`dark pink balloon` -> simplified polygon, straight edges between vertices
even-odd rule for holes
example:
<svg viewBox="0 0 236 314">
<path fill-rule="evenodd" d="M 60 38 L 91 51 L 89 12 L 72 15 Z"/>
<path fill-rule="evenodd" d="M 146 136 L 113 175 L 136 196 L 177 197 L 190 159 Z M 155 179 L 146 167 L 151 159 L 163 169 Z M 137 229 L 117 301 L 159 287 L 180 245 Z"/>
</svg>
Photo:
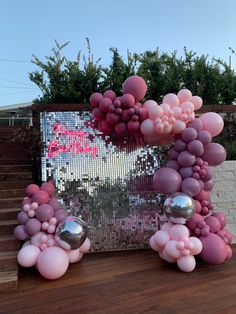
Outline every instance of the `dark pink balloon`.
<svg viewBox="0 0 236 314">
<path fill-rule="evenodd" d="M 140 101 L 145 95 L 147 90 L 147 86 L 145 81 L 141 77 L 137 76 L 129 76 L 131 77 L 127 78 L 123 84 L 123 94 L 128 94 L 126 93 L 133 95 L 136 101 Z"/>
<path fill-rule="evenodd" d="M 54 216 L 57 220 L 57 224 L 58 224 L 64 221 L 68 215 L 66 211 L 63 209 L 58 209 L 58 210 L 54 212 Z"/>
<path fill-rule="evenodd" d="M 189 142 L 187 147 L 189 152 L 197 157 L 201 156 L 204 152 L 204 147 L 202 143 L 198 140 L 194 140 L 190 142 Z"/>
<path fill-rule="evenodd" d="M 180 190 L 182 179 L 179 173 L 175 170 L 170 168 L 164 167 L 160 169 L 154 174 L 153 180 L 153 184 L 154 190 L 155 190 L 164 194 L 169 194 L 177 192 Z"/>
<path fill-rule="evenodd" d="M 178 153 L 173 146 L 169 151 L 168 154 L 170 159 L 176 160 L 177 159 L 179 154 Z"/>
<path fill-rule="evenodd" d="M 196 157 L 187 151 L 184 151 L 180 153 L 178 157 L 178 163 L 183 167 L 188 167 L 194 165 L 195 161 L 196 161 Z"/>
<path fill-rule="evenodd" d="M 121 115 L 122 115 L 123 110 L 121 109 L 123 108 L 117 108 L 115 111 L 116 114 Z"/>
<path fill-rule="evenodd" d="M 18 222 L 23 225 L 24 224 L 26 223 L 29 218 L 26 212 L 24 211 L 22 211 L 18 213 L 17 218 Z"/>
<path fill-rule="evenodd" d="M 123 110 L 121 117 L 121 118 L 124 122 L 128 122 L 130 119 L 131 115 L 128 109 L 127 110 Z"/>
<path fill-rule="evenodd" d="M 233 235 L 232 234 L 229 230 L 225 229 L 223 229 L 224 233 L 225 233 L 224 236 L 227 240 L 228 243 L 226 244 L 230 244 L 231 243 L 233 239 Z"/>
<path fill-rule="evenodd" d="M 117 124 L 120 119 L 120 116 L 114 113 L 111 113 L 109 111 L 106 117 L 107 122 L 111 124 Z"/>
<path fill-rule="evenodd" d="M 27 196 L 31 196 L 36 192 L 40 190 L 39 186 L 35 184 L 31 184 L 27 186 L 26 189 L 26 194 Z"/>
<path fill-rule="evenodd" d="M 200 257 L 206 262 L 212 264 L 219 264 L 223 263 L 226 259 L 227 255 L 227 248 L 225 242 L 217 235 L 213 233 L 208 234 L 210 235 L 204 237 L 200 237 L 201 243 L 202 241 L 203 248 L 200 254 Z"/>
<path fill-rule="evenodd" d="M 177 152 L 181 152 L 186 150 L 187 145 L 186 144 L 183 140 L 179 139 L 178 139 L 175 141 L 174 148 Z"/>
<path fill-rule="evenodd" d="M 55 190 L 54 184 L 50 182 L 45 182 L 47 183 L 43 183 L 41 187 L 41 190 L 46 192 L 49 196 L 50 197 L 54 194 Z"/>
<path fill-rule="evenodd" d="M 202 121 L 198 118 L 195 118 L 193 122 L 192 120 L 192 122 L 188 124 L 188 127 L 193 128 L 198 132 L 202 130 L 203 126 L 203 125 Z"/>
<path fill-rule="evenodd" d="M 206 145 L 204 150 L 204 154 L 202 155 L 202 159 L 206 161 L 207 161 L 210 166 L 215 166 L 219 165 L 225 161 L 226 157 L 226 153 L 225 148 L 221 145 L 217 143 L 211 143 L 207 145 Z"/>
<path fill-rule="evenodd" d="M 171 168 L 177 171 L 179 171 L 180 166 L 179 165 L 177 161 L 175 160 L 169 160 L 166 165 L 166 167 Z"/>
<path fill-rule="evenodd" d="M 104 120 L 103 122 L 102 120 L 101 127 L 103 132 L 108 133 L 112 132 L 114 128 L 112 127 L 114 126 L 109 123 L 107 122 L 109 121 Z"/>
<path fill-rule="evenodd" d="M 133 95 L 129 94 L 125 94 L 121 97 L 120 101 L 121 99 L 121 105 L 123 109 L 129 109 L 129 108 L 134 106 L 135 104 L 135 100 Z"/>
<path fill-rule="evenodd" d="M 227 222 L 226 219 L 224 212 L 216 212 L 211 215 L 215 217 L 220 221 L 221 225 L 221 229 L 223 229 L 225 226 Z"/>
<path fill-rule="evenodd" d="M 199 180 L 197 180 L 193 178 L 187 178 L 183 180 L 181 186 L 181 190 L 185 193 L 191 196 L 191 197 L 196 195 L 201 191 L 201 187 L 198 181 Z"/>
<path fill-rule="evenodd" d="M 210 192 L 208 191 L 202 190 L 199 194 L 194 197 L 196 199 L 200 201 L 207 200 L 209 200 L 210 194 Z"/>
<path fill-rule="evenodd" d="M 46 204 L 49 200 L 49 196 L 47 192 L 40 190 L 42 191 L 35 192 L 32 197 L 32 201 L 35 202 L 36 202 L 40 205 L 42 204 Z"/>
<path fill-rule="evenodd" d="M 187 143 L 196 139 L 197 137 L 197 131 L 193 128 L 187 127 L 189 128 L 184 129 L 181 134 L 181 139 L 182 137 L 183 141 Z"/>
<path fill-rule="evenodd" d="M 116 108 L 113 104 L 112 103 L 109 107 L 108 111 L 111 112 L 115 112 L 116 110 Z M 119 108 L 117 108 L 117 109 L 121 109 Z"/>
<path fill-rule="evenodd" d="M 100 102 L 103 98 L 103 96 L 99 93 L 93 93 L 90 97 L 90 104 L 94 107 L 98 107 Z"/>
<path fill-rule="evenodd" d="M 212 179 L 213 177 L 213 172 L 211 168 L 207 167 L 206 174 L 203 178 L 203 181 L 208 181 Z"/>
<path fill-rule="evenodd" d="M 213 188 L 214 187 L 214 183 L 212 179 L 210 180 L 205 182 L 204 185 L 204 190 L 209 191 L 211 191 Z"/>
<path fill-rule="evenodd" d="M 36 210 L 36 217 L 39 221 L 44 222 L 48 221 L 49 219 L 53 217 L 54 211 L 52 206 L 48 204 L 42 204 L 44 205 L 40 205 Z"/>
<path fill-rule="evenodd" d="M 113 103 L 116 108 L 122 107 L 121 106 L 121 97 L 117 97 L 114 101 L 114 103 Z"/>
<path fill-rule="evenodd" d="M 116 124 L 115 128 L 115 132 L 119 135 L 123 136 L 128 135 L 128 133 L 127 124 L 124 122 L 118 122 L 120 123 Z"/>
<path fill-rule="evenodd" d="M 204 222 L 204 220 L 202 216 L 200 214 L 196 213 L 193 216 L 188 219 L 186 223 L 188 228 L 192 230 L 193 231 L 197 228 L 199 223 L 202 222 Z"/>
<path fill-rule="evenodd" d="M 103 97 L 108 98 L 113 102 L 116 98 L 116 96 L 115 92 L 111 90 L 107 90 L 103 95 Z"/>
<path fill-rule="evenodd" d="M 210 133 L 207 131 L 203 130 L 198 132 L 198 137 L 197 137 L 199 141 L 201 141 L 203 145 L 207 145 L 208 144 L 212 141 L 212 137 Z"/>
<path fill-rule="evenodd" d="M 32 236 L 33 235 L 34 235 L 40 231 L 41 229 L 41 224 L 39 220 L 35 218 L 31 218 L 26 222 L 25 226 L 25 230 L 27 234 Z"/>
<path fill-rule="evenodd" d="M 58 209 L 62 208 L 62 206 L 60 202 L 55 198 L 51 198 L 48 203 L 54 210 L 58 210 Z"/>
<path fill-rule="evenodd" d="M 201 204 L 198 200 L 194 200 L 195 204 L 195 212 L 199 214 L 200 213 L 202 209 L 202 205 Z"/>
<path fill-rule="evenodd" d="M 128 130 L 131 132 L 137 132 L 140 128 L 140 123 L 137 121 L 129 121 L 127 125 Z"/>
<path fill-rule="evenodd" d="M 112 105 L 112 103 L 111 99 L 107 98 L 103 98 L 103 100 L 102 98 L 99 104 L 99 109 L 104 112 L 108 112 L 109 110 L 110 105 Z"/>
<path fill-rule="evenodd" d="M 144 108 L 140 108 L 140 112 L 139 117 L 140 115 L 140 121 L 141 121 L 145 120 L 148 116 L 148 114 L 147 109 L 143 107 Z"/>
<path fill-rule="evenodd" d="M 25 231 L 25 226 L 23 225 L 17 225 L 14 230 L 13 232 L 15 237 L 19 240 L 23 241 L 24 240 L 28 237 L 28 235 Z"/>
<path fill-rule="evenodd" d="M 192 177 L 193 173 L 192 167 L 183 167 L 181 168 L 180 168 L 179 172 L 183 179 Z"/>
<path fill-rule="evenodd" d="M 216 232 L 220 231 L 221 227 L 220 221 L 215 217 L 213 216 L 209 216 L 205 218 L 206 225 L 207 224 L 210 228 L 210 232 L 214 233 L 218 233 Z"/>
<path fill-rule="evenodd" d="M 99 109 L 100 108 L 95 108 L 92 113 L 93 116 L 95 120 L 99 121 L 103 121 L 106 117 L 106 114 Z"/>
</svg>

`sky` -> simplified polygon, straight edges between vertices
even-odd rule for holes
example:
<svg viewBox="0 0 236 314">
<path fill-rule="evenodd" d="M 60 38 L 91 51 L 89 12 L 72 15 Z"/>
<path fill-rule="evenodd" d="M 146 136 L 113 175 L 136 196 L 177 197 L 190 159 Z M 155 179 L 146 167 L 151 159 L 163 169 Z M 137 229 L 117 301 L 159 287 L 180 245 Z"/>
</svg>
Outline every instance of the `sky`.
<svg viewBox="0 0 236 314">
<path fill-rule="evenodd" d="M 86 55 L 87 50 L 85 37 L 89 38 L 94 59 L 101 58 L 101 65 L 109 65 L 111 58 L 110 47 L 116 47 L 125 60 L 128 51 L 140 53 L 149 50 L 153 50 L 159 47 L 160 51 L 170 53 L 176 50 L 180 56 L 183 52 L 184 45 L 189 50 L 195 51 L 198 55 L 207 54 L 211 57 L 221 58 L 228 62 L 231 55 L 232 67 L 236 70 L 236 55 L 231 52 L 228 47 L 236 50 L 236 20 L 235 16 L 236 8 L 236 0 L 113 0 L 29 0 L 0 0 L 0 106 L 30 102 L 40 94 L 40 90 L 28 79 L 28 73 L 37 70 L 36 66 L 31 63 L 32 55 L 36 55 L 40 60 L 45 61 L 45 55 L 50 55 L 56 39 L 60 43 L 71 42 L 63 51 L 68 59 L 75 60 L 79 50 Z"/>
</svg>

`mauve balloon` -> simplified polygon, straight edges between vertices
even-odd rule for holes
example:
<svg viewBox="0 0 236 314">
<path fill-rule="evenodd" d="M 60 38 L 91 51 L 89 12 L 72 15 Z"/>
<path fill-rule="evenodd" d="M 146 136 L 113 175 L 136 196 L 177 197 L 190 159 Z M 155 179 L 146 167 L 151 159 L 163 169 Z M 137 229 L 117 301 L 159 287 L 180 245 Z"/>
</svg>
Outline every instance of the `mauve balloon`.
<svg viewBox="0 0 236 314">
<path fill-rule="evenodd" d="M 183 141 L 187 143 L 196 139 L 197 137 L 197 131 L 193 128 L 187 127 L 189 128 L 184 129 L 181 134 L 182 140 L 183 138 Z"/>
<path fill-rule="evenodd" d="M 212 137 L 210 133 L 208 131 L 202 130 L 203 131 L 199 131 L 198 134 L 198 140 L 202 142 L 202 144 L 206 145 L 210 143 L 212 141 Z"/>
<path fill-rule="evenodd" d="M 195 118 L 194 121 L 188 124 L 188 127 L 193 128 L 198 132 L 202 130 L 203 126 L 203 125 L 202 121 L 198 118 Z"/>
<path fill-rule="evenodd" d="M 200 239 L 203 245 L 203 248 L 200 254 L 200 257 L 206 262 L 212 264 L 219 264 L 223 263 L 226 259 L 227 255 L 227 250 L 225 242 L 217 235 L 213 233 L 208 234 L 210 235 L 204 237 L 200 237 Z"/>
<path fill-rule="evenodd" d="M 197 157 L 201 156 L 204 152 L 204 147 L 201 141 L 197 140 L 192 140 L 194 141 L 189 142 L 187 147 L 189 152 Z"/>
<path fill-rule="evenodd" d="M 175 160 L 177 159 L 179 154 L 178 153 L 173 146 L 169 151 L 168 154 L 170 159 Z"/>
<path fill-rule="evenodd" d="M 186 167 L 193 166 L 196 161 L 196 157 L 187 151 L 184 151 L 180 153 L 178 157 L 178 162 L 181 166 Z"/>
<path fill-rule="evenodd" d="M 193 178 L 188 178 L 184 179 L 181 185 L 181 188 L 183 192 L 191 196 L 195 196 L 196 195 L 201 191 L 201 187 L 198 181 L 199 180 L 197 180 Z"/>
<path fill-rule="evenodd" d="M 166 167 L 171 168 L 177 171 L 179 171 L 180 166 L 179 165 L 177 161 L 175 160 L 169 160 L 166 165 Z"/>
<path fill-rule="evenodd" d="M 186 150 L 186 146 L 187 146 L 185 142 L 183 140 L 179 139 L 178 139 L 175 141 L 174 148 L 177 152 L 181 152 L 185 150 Z"/>
<path fill-rule="evenodd" d="M 179 173 L 175 170 L 170 168 L 164 167 L 160 169 L 154 174 L 153 180 L 153 184 L 154 190 L 155 190 L 164 194 L 169 194 L 174 193 L 179 191 L 181 185 L 182 179 Z"/>
<path fill-rule="evenodd" d="M 193 173 L 192 167 L 183 167 L 181 168 L 180 168 L 179 172 L 184 180 L 186 178 L 192 177 Z"/>
<path fill-rule="evenodd" d="M 211 143 L 207 145 L 206 145 L 204 150 L 204 154 L 201 156 L 203 160 L 207 161 L 210 166 L 215 166 L 219 165 L 225 161 L 226 157 L 226 153 L 225 148 L 221 145 L 217 143 Z"/>
</svg>

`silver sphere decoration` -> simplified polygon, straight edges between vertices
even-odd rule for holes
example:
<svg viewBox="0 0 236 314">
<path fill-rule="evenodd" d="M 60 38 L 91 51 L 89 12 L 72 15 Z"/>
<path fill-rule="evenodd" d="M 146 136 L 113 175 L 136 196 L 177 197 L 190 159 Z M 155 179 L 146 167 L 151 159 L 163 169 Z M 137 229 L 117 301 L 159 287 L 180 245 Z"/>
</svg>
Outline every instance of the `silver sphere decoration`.
<svg viewBox="0 0 236 314">
<path fill-rule="evenodd" d="M 67 250 L 73 250 L 78 248 L 83 244 L 87 237 L 87 226 L 85 222 L 81 219 L 77 217 L 73 216 L 69 216 L 57 227 L 55 239 L 61 247 Z"/>
<path fill-rule="evenodd" d="M 184 193 L 179 192 L 172 195 L 167 198 L 164 203 L 164 212 L 167 217 L 170 218 L 170 217 L 175 218 L 182 218 L 187 219 L 193 216 L 195 212 L 195 204 L 193 199 L 188 195 Z"/>
</svg>

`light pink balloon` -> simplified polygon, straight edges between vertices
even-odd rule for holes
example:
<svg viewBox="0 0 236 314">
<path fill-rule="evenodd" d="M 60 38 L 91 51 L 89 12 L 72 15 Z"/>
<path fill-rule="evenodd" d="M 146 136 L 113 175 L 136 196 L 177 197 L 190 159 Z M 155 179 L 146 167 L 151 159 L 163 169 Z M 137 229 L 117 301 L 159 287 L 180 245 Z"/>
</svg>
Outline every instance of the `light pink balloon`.
<svg viewBox="0 0 236 314">
<path fill-rule="evenodd" d="M 176 134 L 180 134 L 186 127 L 186 126 L 185 122 L 184 122 L 180 120 L 176 120 L 173 124 L 173 130 Z"/>
<path fill-rule="evenodd" d="M 224 122 L 221 116 L 218 114 L 214 112 L 207 112 L 200 116 L 200 118 L 199 118 L 203 124 L 203 130 L 209 131 L 208 132 L 212 135 L 210 136 L 215 136 L 219 134 L 220 134 L 223 129 L 224 125 Z"/>
<path fill-rule="evenodd" d="M 30 242 L 31 244 L 37 247 L 40 247 L 41 243 L 41 239 L 42 235 L 43 235 L 47 236 L 46 235 L 45 233 L 40 231 L 41 232 L 36 233 L 35 235 L 31 237 Z"/>
<path fill-rule="evenodd" d="M 172 112 L 170 106 L 168 104 L 164 103 L 162 103 L 159 107 L 162 109 L 165 115 L 169 115 L 170 113 L 171 112 Z M 172 113 L 170 114 L 174 115 Z"/>
<path fill-rule="evenodd" d="M 82 258 L 83 254 L 83 253 L 80 252 L 80 249 L 74 249 L 76 250 L 71 250 L 66 252 L 68 256 L 69 260 L 69 263 L 73 263 L 77 262 Z"/>
<path fill-rule="evenodd" d="M 164 249 L 163 251 L 161 251 L 159 252 L 159 256 L 166 261 L 170 263 L 175 263 L 176 261 L 176 259 L 170 257 L 165 251 Z"/>
<path fill-rule="evenodd" d="M 168 223 L 164 223 L 161 227 L 161 230 L 168 232 L 169 232 L 173 225 L 174 224 L 170 222 L 166 222 Z"/>
<path fill-rule="evenodd" d="M 170 233 L 170 237 L 172 240 L 176 240 L 179 241 L 189 237 L 189 231 L 187 227 L 183 225 L 182 225 L 177 224 L 172 226 L 169 232 Z"/>
<path fill-rule="evenodd" d="M 18 253 L 17 256 L 17 260 L 20 265 L 24 267 L 31 267 L 35 265 L 37 261 L 38 257 L 40 253 L 41 252 L 39 248 L 33 245 L 29 244 L 22 248 L 21 249 Z"/>
<path fill-rule="evenodd" d="M 160 108 L 157 103 L 153 100 L 149 100 L 147 101 L 143 104 L 143 107 L 147 110 L 149 118 L 152 118 L 150 119 L 154 120 L 162 115 L 160 113 Z"/>
<path fill-rule="evenodd" d="M 43 251 L 39 254 L 37 262 L 37 266 L 38 270 L 42 276 L 46 278 L 51 280 L 56 279 L 64 275 L 67 270 L 69 263 L 69 259 L 67 254 L 62 248 L 56 247 L 49 247 Z"/>
<path fill-rule="evenodd" d="M 179 119 L 181 117 L 182 113 L 182 109 L 179 107 L 173 107 L 172 109 L 171 107 L 172 114 L 173 112 L 173 116 L 177 119 Z"/>
<path fill-rule="evenodd" d="M 192 250 L 191 248 L 190 251 L 191 255 L 195 255 L 200 254 L 200 253 L 202 250 L 202 243 L 198 238 L 194 237 L 190 237 L 189 239 L 189 243 L 193 244 Z"/>
<path fill-rule="evenodd" d="M 167 103 L 171 108 L 174 107 L 179 106 L 179 103 L 180 105 L 179 99 L 176 94 L 172 93 L 168 93 L 170 94 L 165 95 L 162 102 L 165 103 Z"/>
<path fill-rule="evenodd" d="M 185 272 L 189 272 L 193 271 L 196 265 L 196 261 L 194 257 L 191 255 L 187 255 L 189 256 L 182 256 L 177 260 L 177 264 L 180 269 L 181 270 Z"/>
<path fill-rule="evenodd" d="M 201 108 L 203 103 L 202 99 L 200 98 L 202 97 L 197 96 L 193 96 L 191 100 L 191 102 L 192 102 L 194 106 L 194 110 L 197 110 Z"/>
<path fill-rule="evenodd" d="M 187 102 L 183 102 L 180 106 L 183 112 L 190 114 L 191 113 L 194 111 L 194 106 L 192 102 L 188 101 Z"/>
<path fill-rule="evenodd" d="M 178 93 L 177 95 L 180 101 L 180 103 L 186 102 L 187 101 L 191 101 L 192 97 L 192 94 L 190 90 L 186 89 L 181 89 Z"/>
<path fill-rule="evenodd" d="M 166 244 L 164 251 L 163 249 L 163 253 L 164 252 L 170 257 L 173 259 L 178 259 L 180 256 L 181 255 L 180 250 L 177 249 L 177 241 L 173 240 L 172 240 L 170 241 Z"/>
<path fill-rule="evenodd" d="M 85 253 L 88 252 L 91 246 L 91 240 L 90 242 L 89 238 L 86 238 L 85 242 L 84 242 L 80 248 L 79 248 L 81 253 Z"/>
<path fill-rule="evenodd" d="M 153 120 L 149 119 L 147 119 L 143 121 L 140 128 L 142 133 L 145 135 L 150 136 L 155 134 L 154 124 Z"/>
<path fill-rule="evenodd" d="M 155 251 L 159 251 L 159 248 L 156 242 L 155 243 L 155 239 L 154 236 L 152 236 L 149 241 L 149 244 L 151 248 Z"/>
<path fill-rule="evenodd" d="M 156 243 L 159 247 L 163 249 L 167 243 L 169 240 L 170 242 L 170 237 L 168 233 L 162 230 L 159 230 L 155 233 L 154 238 Z"/>
</svg>

